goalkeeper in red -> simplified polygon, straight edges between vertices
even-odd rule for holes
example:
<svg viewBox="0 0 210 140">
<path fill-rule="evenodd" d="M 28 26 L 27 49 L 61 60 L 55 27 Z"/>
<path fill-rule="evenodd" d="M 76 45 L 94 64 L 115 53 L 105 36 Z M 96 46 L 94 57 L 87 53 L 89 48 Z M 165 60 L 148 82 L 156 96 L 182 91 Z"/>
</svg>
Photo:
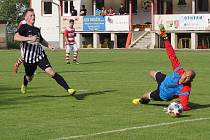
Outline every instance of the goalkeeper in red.
<svg viewBox="0 0 210 140">
<path fill-rule="evenodd" d="M 151 92 L 144 94 L 142 98 L 138 99 L 133 99 L 133 104 L 148 104 L 151 100 L 158 101 L 169 101 L 176 98 L 179 98 L 181 104 L 182 104 L 184 111 L 186 111 L 190 110 L 189 101 L 189 97 L 191 89 L 191 83 L 195 77 L 196 75 L 194 71 L 192 70 L 185 70 L 181 65 L 169 41 L 163 25 L 160 25 L 160 36 L 164 39 L 164 43 L 166 50 L 168 56 L 172 64 L 173 69 L 173 73 L 170 75 L 166 75 L 160 72 L 154 71 L 150 71 L 150 76 L 154 78 L 158 84 L 157 89 Z"/>
</svg>

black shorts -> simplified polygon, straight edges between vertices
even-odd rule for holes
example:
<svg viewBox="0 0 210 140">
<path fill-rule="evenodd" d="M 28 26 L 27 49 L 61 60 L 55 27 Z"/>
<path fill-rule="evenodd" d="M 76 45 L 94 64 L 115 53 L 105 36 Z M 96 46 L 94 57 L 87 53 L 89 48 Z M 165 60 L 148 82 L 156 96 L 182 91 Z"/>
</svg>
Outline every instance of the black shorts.
<svg viewBox="0 0 210 140">
<path fill-rule="evenodd" d="M 152 91 L 150 94 L 150 99 L 152 100 L 159 101 L 163 101 L 160 97 L 159 92 L 160 94 L 159 89 L 159 88 L 161 84 L 164 80 L 166 76 L 166 75 L 160 72 L 157 72 L 155 76 L 156 81 L 158 85 L 156 90 Z"/>
<path fill-rule="evenodd" d="M 47 57 L 42 58 L 39 62 L 35 63 L 24 63 L 25 71 L 26 75 L 29 76 L 33 76 L 35 71 L 36 71 L 38 65 L 42 70 L 46 71 L 45 70 L 46 68 L 51 67 L 51 65 Z"/>
</svg>

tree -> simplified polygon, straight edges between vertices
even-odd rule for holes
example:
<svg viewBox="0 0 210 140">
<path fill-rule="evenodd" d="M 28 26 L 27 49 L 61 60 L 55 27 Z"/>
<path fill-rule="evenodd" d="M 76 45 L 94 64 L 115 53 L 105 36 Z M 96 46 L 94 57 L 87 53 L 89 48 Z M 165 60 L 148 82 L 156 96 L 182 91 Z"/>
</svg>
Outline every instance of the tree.
<svg viewBox="0 0 210 140">
<path fill-rule="evenodd" d="M 29 5 L 29 1 L 27 0 L 0 0 L 0 20 L 4 20 L 7 21 L 7 30 L 10 32 L 14 32 L 17 27 L 19 21 L 21 20 L 22 16 L 22 15 L 24 11 L 28 6 Z"/>
</svg>

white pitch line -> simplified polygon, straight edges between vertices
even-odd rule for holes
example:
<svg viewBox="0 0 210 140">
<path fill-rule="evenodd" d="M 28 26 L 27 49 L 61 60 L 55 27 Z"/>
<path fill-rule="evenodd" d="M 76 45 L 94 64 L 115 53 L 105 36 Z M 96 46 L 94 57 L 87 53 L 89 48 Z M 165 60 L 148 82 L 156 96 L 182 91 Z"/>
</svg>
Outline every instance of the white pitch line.
<svg viewBox="0 0 210 140">
<path fill-rule="evenodd" d="M 205 120 L 209 120 L 210 118 L 210 117 L 208 118 L 204 118 L 192 119 L 177 121 L 171 122 L 167 122 L 156 124 L 147 125 L 134 127 L 127 128 L 114 130 L 106 131 L 104 131 L 96 133 L 88 134 L 84 135 L 70 136 L 68 137 L 64 137 L 52 139 L 49 140 L 66 140 L 80 138 L 86 137 L 90 137 L 100 135 L 114 133 L 119 132 L 123 132 L 131 130 L 141 129 L 145 128 L 149 128 L 161 126 L 165 126 L 175 124 L 187 122 L 192 122 Z"/>
</svg>

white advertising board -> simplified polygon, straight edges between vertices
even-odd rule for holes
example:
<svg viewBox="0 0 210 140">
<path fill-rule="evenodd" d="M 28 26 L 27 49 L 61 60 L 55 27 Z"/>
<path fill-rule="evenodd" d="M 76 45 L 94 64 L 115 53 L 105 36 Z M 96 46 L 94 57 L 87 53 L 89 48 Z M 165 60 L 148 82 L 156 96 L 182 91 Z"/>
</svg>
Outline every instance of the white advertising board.
<svg viewBox="0 0 210 140">
<path fill-rule="evenodd" d="M 105 16 L 105 25 L 106 31 L 129 31 L 129 15 L 125 15 L 119 16 L 120 15 L 116 16 Z"/>
<path fill-rule="evenodd" d="M 167 31 L 168 30 L 210 30 L 210 14 L 176 14 L 172 15 L 155 15 L 154 21 L 155 29 L 155 30 L 159 30 L 158 24 L 164 24 Z"/>
</svg>

